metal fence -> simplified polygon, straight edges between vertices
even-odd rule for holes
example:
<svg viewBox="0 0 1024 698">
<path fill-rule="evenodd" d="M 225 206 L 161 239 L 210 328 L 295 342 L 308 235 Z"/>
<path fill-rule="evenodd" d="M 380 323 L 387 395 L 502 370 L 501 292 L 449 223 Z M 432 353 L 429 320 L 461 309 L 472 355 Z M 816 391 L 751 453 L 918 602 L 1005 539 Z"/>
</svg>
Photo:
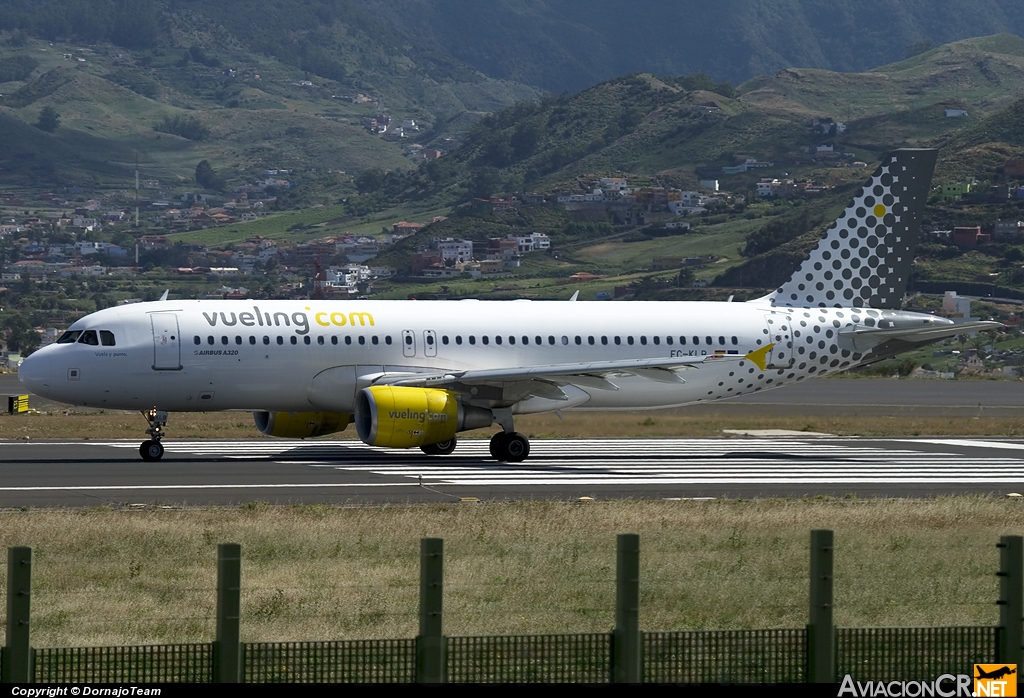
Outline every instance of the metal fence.
<svg viewBox="0 0 1024 698">
<path fill-rule="evenodd" d="M 213 643 L 197 643 L 191 644 L 97 647 L 43 648 L 34 650 L 33 668 L 35 681 L 45 683 L 119 683 L 123 682 L 144 683 L 208 683 L 212 681 Z"/>
<path fill-rule="evenodd" d="M 766 630 L 648 632 L 643 634 L 643 682 L 648 683 L 796 683 L 806 681 L 807 649 L 807 634 L 805 629 Z"/>
<path fill-rule="evenodd" d="M 452 683 L 606 683 L 610 681 L 611 661 L 611 633 L 591 633 L 584 634 L 448 637 L 447 678 Z"/>
<path fill-rule="evenodd" d="M 973 674 L 973 663 L 994 663 L 997 657 L 999 628 L 987 626 L 957 627 L 838 628 L 836 642 L 836 672 L 840 679 L 848 674 L 855 680 L 889 681 L 894 680 L 923 681 L 932 680 L 942 674 Z"/>
<path fill-rule="evenodd" d="M 243 643 L 243 681 L 250 683 L 411 683 L 415 681 L 416 641 L 408 639 L 338 641 L 278 643 Z"/>
</svg>

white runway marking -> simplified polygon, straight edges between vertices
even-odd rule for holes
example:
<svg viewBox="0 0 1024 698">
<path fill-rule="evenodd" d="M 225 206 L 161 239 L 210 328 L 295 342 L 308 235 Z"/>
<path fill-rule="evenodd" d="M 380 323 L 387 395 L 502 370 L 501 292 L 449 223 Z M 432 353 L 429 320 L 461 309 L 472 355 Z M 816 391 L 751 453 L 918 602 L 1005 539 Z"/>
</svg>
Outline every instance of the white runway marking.
<svg viewBox="0 0 1024 698">
<path fill-rule="evenodd" d="M 1008 457 L 974 459 L 961 453 L 941 453 L 863 444 L 861 440 L 779 439 L 745 439 L 577 440 L 534 440 L 528 461 L 517 464 L 501 464 L 490 459 L 487 440 L 463 440 L 451 457 L 428 457 L 416 450 L 379 449 L 351 440 L 297 442 L 269 441 L 165 441 L 167 454 L 279 462 L 304 467 L 334 469 L 368 478 L 355 484 L 309 484 L 247 485 L 243 487 L 362 487 L 431 484 L 478 486 L 590 485 L 787 484 L 1024 484 L 1024 459 Z M 1024 444 L 951 439 L 947 440 L 900 440 L 893 443 L 969 446 L 1024 449 Z M 90 445 L 137 449 L 137 441 L 96 441 Z M 387 483 L 372 483 L 373 476 L 399 480 Z M 168 485 L 138 489 L 168 489 L 193 487 Z"/>
</svg>

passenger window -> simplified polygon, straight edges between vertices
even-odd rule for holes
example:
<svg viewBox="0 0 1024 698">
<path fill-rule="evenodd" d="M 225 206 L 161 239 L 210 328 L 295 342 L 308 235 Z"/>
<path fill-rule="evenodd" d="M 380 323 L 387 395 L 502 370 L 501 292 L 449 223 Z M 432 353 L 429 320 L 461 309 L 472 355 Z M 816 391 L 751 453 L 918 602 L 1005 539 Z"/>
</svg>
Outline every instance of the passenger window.
<svg viewBox="0 0 1024 698">
<path fill-rule="evenodd" d="M 99 343 L 96 331 L 92 330 L 82 331 L 82 334 L 78 341 L 81 343 L 92 346 L 98 346 Z"/>
<path fill-rule="evenodd" d="M 57 341 L 58 344 L 62 344 L 73 343 L 77 340 L 81 333 L 81 331 L 65 331 Z M 196 337 L 196 343 L 199 343 L 199 339 L 200 338 Z"/>
<path fill-rule="evenodd" d="M 693 336 L 693 343 L 695 346 L 700 344 L 700 341 L 698 336 Z"/>
<path fill-rule="evenodd" d="M 291 336 L 290 338 L 290 342 L 292 345 L 296 345 L 297 343 L 297 339 L 295 336 Z"/>
<path fill-rule="evenodd" d="M 682 345 L 686 345 L 687 343 L 686 337 L 684 336 L 680 336 L 679 341 L 680 344 Z"/>
<path fill-rule="evenodd" d="M 100 336 L 101 344 L 104 346 L 115 346 L 115 338 L 112 332 L 104 330 L 100 330 Z"/>
<path fill-rule="evenodd" d="M 595 343 L 595 338 L 592 336 L 588 336 L 588 344 L 590 345 L 594 345 Z"/>
<path fill-rule="evenodd" d="M 227 336 L 222 336 L 221 339 L 221 344 L 223 345 L 227 345 L 229 341 Z"/>
<path fill-rule="evenodd" d="M 628 336 L 627 338 L 627 342 L 629 345 L 633 345 L 634 343 L 634 339 L 632 336 Z"/>
<path fill-rule="evenodd" d="M 614 340 L 615 345 L 621 345 L 621 338 L 620 336 L 616 336 L 615 335 Z"/>
<path fill-rule="evenodd" d="M 319 345 L 323 345 L 325 344 L 325 340 L 323 336 L 318 336 L 317 340 L 318 344 Z"/>
<path fill-rule="evenodd" d="M 734 336 L 732 336 L 731 339 L 731 343 L 734 345 L 738 345 L 738 337 Z"/>
<path fill-rule="evenodd" d="M 352 344 L 352 340 L 351 336 L 346 336 L 345 339 L 345 343 L 346 345 L 350 345 Z"/>
<path fill-rule="evenodd" d="M 481 340 L 484 345 L 488 345 L 489 344 L 489 340 L 488 336 L 484 335 L 486 336 L 482 336 Z"/>
<path fill-rule="evenodd" d="M 241 336 L 237 336 L 236 335 L 235 340 L 236 345 L 240 345 L 244 342 L 243 341 Z"/>
<path fill-rule="evenodd" d="M 581 345 L 582 343 L 582 338 L 579 336 L 575 336 L 574 339 L 576 345 Z"/>
<path fill-rule="evenodd" d="M 198 336 L 194 336 L 194 343 L 195 345 L 199 345 L 201 344 L 201 340 L 200 336 L 196 335 Z"/>
<path fill-rule="evenodd" d="M 601 343 L 602 345 L 606 345 L 608 344 L 608 340 L 607 336 L 602 336 L 601 339 Z"/>
<path fill-rule="evenodd" d="M 251 345 L 255 345 L 256 343 L 256 337 L 254 336 L 250 336 L 249 339 L 249 344 Z"/>
<path fill-rule="evenodd" d="M 711 336 L 706 336 L 705 339 L 706 339 L 706 343 L 707 345 L 711 345 L 713 344 L 713 340 Z"/>
<path fill-rule="evenodd" d="M 475 345 L 476 341 L 475 336 L 471 335 L 468 338 L 468 340 L 470 345 Z"/>
<path fill-rule="evenodd" d="M 449 344 L 449 338 L 447 335 L 443 336 L 442 337 L 442 344 L 447 345 Z M 387 338 L 390 339 L 390 338 L 391 337 Z"/>
<path fill-rule="evenodd" d="M 303 341 L 305 345 L 310 345 L 311 343 L 311 338 L 307 335 L 308 336 L 304 336 Z"/>
<path fill-rule="evenodd" d="M 549 345 L 554 345 L 555 343 L 555 338 L 554 336 L 550 336 L 549 335 L 548 340 Z"/>
<path fill-rule="evenodd" d="M 564 345 L 568 345 L 569 341 L 567 336 L 562 336 L 561 339 L 561 344 Z"/>
<path fill-rule="evenodd" d="M 455 342 L 457 345 L 461 345 L 462 343 L 462 337 L 460 336 L 456 336 L 455 338 Z"/>
<path fill-rule="evenodd" d="M 496 335 L 495 340 L 495 344 L 500 345 L 502 344 L 502 339 L 500 335 Z"/>
<path fill-rule="evenodd" d="M 669 345 L 673 345 L 674 341 L 672 336 L 667 336 L 666 339 L 666 343 Z"/>
<path fill-rule="evenodd" d="M 332 345 L 336 345 L 338 344 L 338 340 L 337 336 L 333 336 L 332 335 L 331 340 Z"/>
<path fill-rule="evenodd" d="M 276 340 L 278 345 L 283 345 L 283 337 L 281 336 L 277 336 Z"/>
<path fill-rule="evenodd" d="M 212 346 L 215 342 L 215 338 L 212 335 L 207 337 L 207 344 Z"/>
<path fill-rule="evenodd" d="M 541 345 L 542 343 L 542 337 L 540 336 L 535 336 L 535 342 L 537 345 Z"/>
<path fill-rule="evenodd" d="M 719 344 L 724 346 L 726 343 L 725 337 L 723 336 L 719 336 Z"/>
<path fill-rule="evenodd" d="M 387 345 L 391 345 L 392 343 L 392 339 L 390 336 L 386 336 L 385 339 L 385 344 Z"/>
<path fill-rule="evenodd" d="M 509 336 L 508 341 L 510 345 L 515 345 L 516 341 L 516 340 L 515 336 Z"/>
<path fill-rule="evenodd" d="M 359 336 L 358 341 L 360 345 L 365 345 L 366 343 L 365 336 Z"/>
<path fill-rule="evenodd" d="M 270 340 L 269 336 L 264 336 L 263 339 L 263 343 L 264 345 L 268 345 L 270 344 Z"/>
<path fill-rule="evenodd" d="M 641 336 L 640 339 L 640 343 L 641 345 L 645 345 L 647 344 L 647 340 L 646 336 Z"/>
<path fill-rule="evenodd" d="M 406 335 L 404 339 L 406 346 L 412 346 L 413 342 L 413 339 L 411 335 Z"/>
<path fill-rule="evenodd" d="M 653 342 L 655 345 L 659 345 L 660 343 L 660 337 L 656 336 L 653 337 Z"/>
</svg>

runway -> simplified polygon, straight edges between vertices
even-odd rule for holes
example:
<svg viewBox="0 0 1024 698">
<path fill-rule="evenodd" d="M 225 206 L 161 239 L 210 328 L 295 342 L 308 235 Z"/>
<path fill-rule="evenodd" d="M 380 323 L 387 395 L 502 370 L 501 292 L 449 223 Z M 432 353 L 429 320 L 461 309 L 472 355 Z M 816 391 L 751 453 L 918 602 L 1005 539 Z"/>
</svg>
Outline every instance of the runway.
<svg viewBox="0 0 1024 698">
<path fill-rule="evenodd" d="M 843 496 L 930 496 L 972 493 L 1000 495 L 1024 491 L 1024 439 L 873 439 L 784 435 L 760 438 L 589 440 L 533 440 L 530 460 L 520 464 L 498 464 L 489 457 L 485 440 L 464 440 L 450 457 L 425 457 L 421 452 L 375 449 L 352 440 L 293 442 L 265 439 L 250 441 L 165 441 L 166 455 L 159 463 L 143 463 L 137 454 L 138 441 L 0 442 L 0 507 L 233 505 L 251 501 L 348 503 L 421 502 L 539 498 L 719 498 Z"/>
</svg>

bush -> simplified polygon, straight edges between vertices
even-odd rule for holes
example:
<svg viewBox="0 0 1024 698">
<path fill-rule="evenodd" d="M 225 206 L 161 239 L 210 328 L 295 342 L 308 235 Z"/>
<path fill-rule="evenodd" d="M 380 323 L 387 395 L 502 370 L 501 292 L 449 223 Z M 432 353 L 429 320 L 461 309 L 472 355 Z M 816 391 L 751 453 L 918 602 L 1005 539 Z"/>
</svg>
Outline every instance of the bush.
<svg viewBox="0 0 1024 698">
<path fill-rule="evenodd" d="M 186 117 L 181 115 L 173 117 L 166 117 L 160 122 L 153 126 L 155 131 L 172 134 L 194 141 L 202 141 L 209 137 L 210 133 L 208 128 L 200 122 L 198 118 L 193 116 Z"/>
</svg>

